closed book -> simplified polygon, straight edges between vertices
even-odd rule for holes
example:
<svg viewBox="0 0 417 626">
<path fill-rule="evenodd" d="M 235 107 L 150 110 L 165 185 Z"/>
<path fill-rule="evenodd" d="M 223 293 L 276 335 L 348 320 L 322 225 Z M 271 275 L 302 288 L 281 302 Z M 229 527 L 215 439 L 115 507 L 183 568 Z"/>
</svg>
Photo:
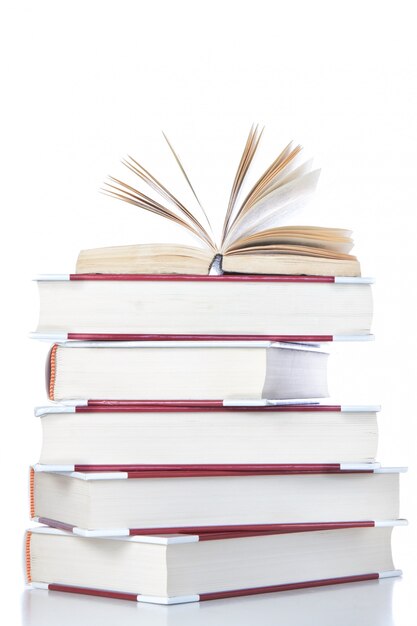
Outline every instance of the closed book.
<svg viewBox="0 0 417 626">
<path fill-rule="evenodd" d="M 40 417 L 43 435 L 40 464 L 84 464 L 89 465 L 112 464 L 187 464 L 322 463 L 365 463 L 375 461 L 378 440 L 377 413 L 379 406 L 347 406 L 323 404 L 289 404 L 249 405 L 235 401 L 235 405 L 221 401 L 196 402 L 192 405 L 169 402 L 135 402 L 127 403 L 116 402 L 69 406 L 54 405 L 36 408 L 36 415 Z"/>
<path fill-rule="evenodd" d="M 246 626 L 257 624 L 262 610 L 262 626 L 275 626 L 278 614 L 280 622 L 286 626 L 308 626 L 315 623 L 324 626 L 360 624 L 364 617 L 364 606 L 368 607 L 372 618 L 372 626 L 387 626 L 387 617 L 392 615 L 393 594 L 398 592 L 398 584 L 402 584 L 401 579 L 395 577 L 378 579 L 352 584 L 333 584 L 307 587 L 295 593 L 281 593 L 247 594 L 243 597 L 228 597 L 226 601 L 213 602 L 176 604 L 173 610 L 161 608 L 157 605 L 141 602 L 132 594 L 132 601 L 121 602 L 103 599 L 103 591 L 75 587 L 76 593 L 46 593 L 47 584 L 40 584 L 41 589 L 29 587 L 24 594 L 24 614 L 30 620 L 30 626 L 55 626 L 58 614 L 60 626 L 74 626 L 74 615 L 77 615 L 77 626 L 89 626 L 93 624 L 122 624 L 126 626 L 137 626 L 142 623 L 154 626 L 184 626 L 187 622 L 201 626 L 212 626 L 219 623 Z M 400 534 L 395 530 L 394 539 Z M 69 586 L 62 586 L 67 592 Z"/>
<path fill-rule="evenodd" d="M 57 529 L 42 527 L 33 529 L 26 534 L 26 579 L 36 588 L 160 604 L 175 604 L 342 583 L 377 579 L 389 576 L 398 576 L 401 572 L 394 569 L 390 544 L 392 528 L 402 521 L 389 520 L 376 527 L 364 527 L 359 523 L 343 529 L 329 530 L 318 526 L 316 530 L 294 533 L 221 538 L 198 535 L 170 535 L 112 538 L 85 538 Z"/>
<path fill-rule="evenodd" d="M 340 338 L 366 338 L 370 332 L 372 313 L 371 279 L 358 277 L 238 275 L 217 276 L 122 274 L 69 274 L 39 276 L 40 314 L 37 332 L 39 336 L 55 336 L 72 339 L 198 339 L 224 339 L 243 338 L 252 339 L 329 341 Z"/>
<path fill-rule="evenodd" d="M 274 525 L 325 522 L 365 521 L 397 518 L 399 513 L 399 468 L 381 469 L 378 464 L 316 464 L 198 465 L 88 466 L 82 465 L 52 466 L 37 464 L 31 471 L 31 515 L 34 520 L 50 524 L 58 523 L 74 529 L 80 534 L 126 535 L 151 529 L 166 532 L 210 527 L 214 530 L 235 530 L 245 526 Z"/>
<path fill-rule="evenodd" d="M 50 398 L 54 400 L 81 399 L 116 399 L 125 400 L 242 398 L 247 399 L 269 398 L 273 399 L 316 398 L 327 397 L 327 354 L 316 347 L 300 344 L 259 341 L 232 341 L 150 342 L 146 341 L 126 342 L 98 342 L 68 341 L 55 344 L 50 352 L 47 384 Z"/>
</svg>

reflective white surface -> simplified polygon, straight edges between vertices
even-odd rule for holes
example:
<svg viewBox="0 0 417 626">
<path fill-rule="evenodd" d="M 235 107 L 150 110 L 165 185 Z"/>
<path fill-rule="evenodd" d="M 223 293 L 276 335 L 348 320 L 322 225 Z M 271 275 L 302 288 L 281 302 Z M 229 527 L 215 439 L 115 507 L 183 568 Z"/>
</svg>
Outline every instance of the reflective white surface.
<svg viewBox="0 0 417 626">
<path fill-rule="evenodd" d="M 96 598 L 73 594 L 26 589 L 23 595 L 23 626 L 106 626 L 119 624 L 123 626 L 143 625 L 154 626 L 247 626 L 256 624 L 262 626 L 410 626 L 417 624 L 410 607 L 411 586 L 406 579 L 386 579 L 360 583 L 330 586 L 320 588 L 171 606 L 162 606 L 101 598 Z"/>
</svg>

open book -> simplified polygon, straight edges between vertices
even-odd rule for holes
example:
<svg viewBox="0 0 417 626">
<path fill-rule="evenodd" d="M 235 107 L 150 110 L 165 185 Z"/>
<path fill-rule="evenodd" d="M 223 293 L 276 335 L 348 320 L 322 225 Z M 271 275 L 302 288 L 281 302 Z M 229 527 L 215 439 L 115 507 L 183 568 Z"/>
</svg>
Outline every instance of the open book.
<svg viewBox="0 0 417 626">
<path fill-rule="evenodd" d="M 220 242 L 216 242 L 206 213 L 177 154 L 168 139 L 164 136 L 179 168 L 200 207 L 204 219 L 200 221 L 190 210 L 147 170 L 130 156 L 124 160 L 124 165 L 152 190 L 157 200 L 115 177 L 110 177 L 103 190 L 106 194 L 163 217 L 186 229 L 201 241 L 202 247 L 165 244 L 144 244 L 102 248 L 81 251 L 77 263 L 77 273 L 137 273 L 208 274 L 213 264 L 225 272 L 235 273 L 353 276 L 361 275 L 357 258 L 349 254 L 353 244 L 350 230 L 307 226 L 282 226 L 282 219 L 300 207 L 315 189 L 320 171 L 312 169 L 312 161 L 302 162 L 301 146 L 290 143 L 269 166 L 251 188 L 244 193 L 243 188 L 263 131 L 256 124 L 250 130 L 233 183 L 226 212 Z"/>
</svg>

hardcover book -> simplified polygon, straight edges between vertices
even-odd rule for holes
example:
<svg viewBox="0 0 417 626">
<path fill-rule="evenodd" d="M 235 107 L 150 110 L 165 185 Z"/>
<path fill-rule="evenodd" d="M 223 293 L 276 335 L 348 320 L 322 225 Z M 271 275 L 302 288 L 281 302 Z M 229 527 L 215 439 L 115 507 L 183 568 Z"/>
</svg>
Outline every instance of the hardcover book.
<svg viewBox="0 0 417 626">
<path fill-rule="evenodd" d="M 59 529 L 40 527 L 27 532 L 26 539 L 26 579 L 33 587 L 65 592 L 76 593 L 160 604 L 176 604 L 279 591 L 377 579 L 401 574 L 393 565 L 390 543 L 392 528 L 398 523 L 394 520 L 384 522 L 378 527 L 364 527 L 359 523 L 346 528 L 330 530 L 319 527 L 315 531 L 225 538 L 199 535 L 170 535 L 112 538 L 83 538 Z"/>
<path fill-rule="evenodd" d="M 138 626 L 138 622 L 155 626 L 184 626 L 187 622 L 204 626 L 211 626 L 218 623 L 245 626 L 257 624 L 262 610 L 263 626 L 272 626 L 277 618 L 286 626 L 301 626 L 300 615 L 307 616 L 308 623 L 324 626 L 360 624 L 363 620 L 364 606 L 372 606 L 372 626 L 386 626 L 387 617 L 392 614 L 393 592 L 397 592 L 394 578 L 378 579 L 362 584 L 320 584 L 295 593 L 267 593 L 263 595 L 246 593 L 243 599 L 239 596 L 227 596 L 227 601 L 215 602 L 175 604 L 175 609 L 161 609 L 153 604 L 143 603 L 132 593 L 132 602 L 103 601 L 103 590 L 96 596 L 97 590 L 82 588 L 68 589 L 68 586 L 62 586 L 67 593 L 46 593 L 42 589 L 47 588 L 47 584 L 33 584 L 30 594 L 26 594 L 26 608 L 31 620 L 31 626 L 56 626 L 56 616 L 59 615 L 59 626 L 74 626 L 74 614 L 78 620 L 78 626 L 107 622 L 127 626 Z M 322 620 L 325 613 L 326 621 Z"/>
<path fill-rule="evenodd" d="M 203 341 L 177 342 L 173 341 L 101 342 L 66 341 L 54 345 L 50 353 L 47 380 L 50 400 L 83 399 L 131 400 L 244 398 L 248 399 L 267 398 L 274 399 L 319 398 L 328 396 L 327 381 L 327 362 L 328 354 L 311 345 L 260 341 Z"/>
<path fill-rule="evenodd" d="M 147 529 L 158 529 L 162 532 L 176 532 L 189 528 L 209 527 L 233 530 L 242 526 L 265 525 L 381 520 L 398 518 L 398 489 L 400 468 L 380 468 L 379 464 L 264 464 L 247 465 L 227 464 L 100 466 L 74 465 L 35 465 L 31 472 L 31 517 L 38 521 L 76 527 L 78 534 L 127 535 Z"/>
<path fill-rule="evenodd" d="M 39 407 L 35 412 L 40 418 L 43 433 L 40 463 L 56 465 L 74 464 L 79 465 L 190 464 L 220 464 L 363 463 L 375 461 L 378 435 L 377 428 L 377 406 L 348 406 L 317 404 L 283 404 L 259 406 L 230 401 L 226 405 L 221 401 L 195 402 L 194 406 L 163 402 L 122 403 L 114 401 L 107 404 Z"/>
<path fill-rule="evenodd" d="M 115 339 L 183 339 L 268 339 L 272 341 L 331 341 L 335 339 L 369 339 L 372 315 L 371 278 L 338 278 L 328 277 L 231 275 L 225 276 L 72 274 L 68 275 L 47 275 L 39 277 L 40 313 L 36 336 L 54 339 L 104 340 Z"/>
</svg>

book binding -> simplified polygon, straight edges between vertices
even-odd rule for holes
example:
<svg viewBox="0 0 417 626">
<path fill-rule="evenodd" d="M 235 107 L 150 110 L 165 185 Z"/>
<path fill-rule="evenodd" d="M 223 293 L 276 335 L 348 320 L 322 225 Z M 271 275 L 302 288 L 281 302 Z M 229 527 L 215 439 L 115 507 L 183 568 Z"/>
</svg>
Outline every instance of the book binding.
<svg viewBox="0 0 417 626">
<path fill-rule="evenodd" d="M 180 274 L 155 274 L 81 273 L 71 273 L 69 274 L 44 274 L 33 277 L 35 281 L 87 281 L 91 280 L 96 281 L 164 281 L 207 282 L 279 282 L 302 283 L 328 283 L 357 284 L 374 284 L 374 279 L 370 277 L 348 276 L 341 276 L 287 275 L 249 274 L 224 274 L 220 275 Z"/>
<path fill-rule="evenodd" d="M 345 412 L 349 413 L 366 412 L 380 412 L 380 405 L 350 405 L 307 403 L 301 404 L 297 402 L 265 400 L 239 400 L 146 400 L 142 401 L 128 400 L 95 400 L 67 402 L 64 404 L 36 407 L 34 413 L 38 418 L 48 414 L 69 413 L 131 412 L 144 413 L 156 413 L 160 412 L 167 413 L 212 413 L 223 412 L 227 413 L 240 412 L 274 413 L 291 412 Z"/>
<path fill-rule="evenodd" d="M 61 333 L 48 333 L 34 332 L 30 334 L 31 338 L 43 341 L 63 343 L 69 343 L 73 341 L 104 342 L 175 342 L 239 342 L 237 341 L 272 343 L 280 342 L 287 343 L 310 343 L 315 344 L 344 341 L 357 342 L 374 341 L 374 335 L 368 333 L 359 335 L 336 335 L 324 334 L 282 335 L 240 334 L 179 334 L 119 333 L 79 333 L 75 332 Z"/>
<path fill-rule="evenodd" d="M 380 470 L 380 463 L 360 463 L 356 464 L 340 463 L 330 463 L 324 464 L 312 463 L 310 464 L 180 464 L 126 465 L 90 465 L 76 464 L 58 465 L 36 464 L 31 469 L 36 472 L 51 472 L 68 473 L 79 478 L 86 480 L 117 478 L 158 478 L 216 476 L 247 476 L 266 475 L 328 473 L 371 473 Z"/>
<path fill-rule="evenodd" d="M 360 582 L 381 579 L 379 578 L 396 577 L 403 575 L 401 570 L 393 570 L 388 572 L 377 572 L 334 578 L 316 580 L 267 586 L 198 594 L 198 595 L 166 597 L 147 596 L 139 594 L 127 593 L 101 589 L 97 589 L 52 583 L 42 583 L 32 582 L 31 585 L 34 588 L 71 593 L 76 593 L 93 596 L 99 596 L 138 602 L 168 605 L 193 602 L 205 601 L 250 595 L 305 589 L 331 585 Z"/>
<path fill-rule="evenodd" d="M 179 536 L 189 542 L 196 542 L 279 534 L 299 533 L 330 530 L 340 530 L 350 528 L 369 528 L 405 526 L 409 523 L 403 519 L 375 521 L 366 520 L 331 522 L 307 522 L 264 524 L 223 525 L 209 526 L 180 526 L 145 528 L 86 529 L 53 519 L 35 516 L 32 521 L 49 527 L 53 529 L 72 533 L 78 536 L 95 538 L 116 537 L 136 537 L 141 541 L 149 543 L 164 543 L 159 535 L 178 535 L 174 538 L 165 539 L 165 543 L 176 542 Z"/>
</svg>

